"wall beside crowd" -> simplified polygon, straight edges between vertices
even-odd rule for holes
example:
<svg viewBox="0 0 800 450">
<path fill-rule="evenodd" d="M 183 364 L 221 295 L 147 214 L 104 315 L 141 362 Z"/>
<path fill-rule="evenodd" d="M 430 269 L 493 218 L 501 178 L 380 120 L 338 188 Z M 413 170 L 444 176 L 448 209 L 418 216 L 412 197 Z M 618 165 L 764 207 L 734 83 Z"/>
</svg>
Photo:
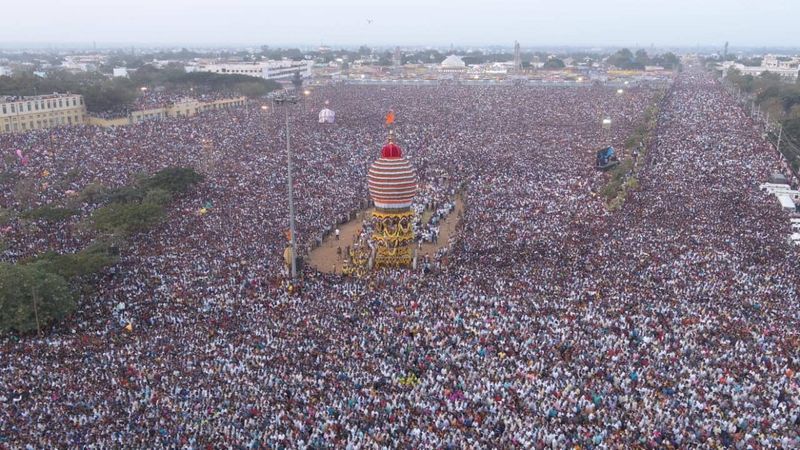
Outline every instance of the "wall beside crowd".
<svg viewBox="0 0 800 450">
<path fill-rule="evenodd" d="M 144 106 L 148 109 L 139 109 L 131 111 L 125 117 L 98 117 L 90 115 L 87 119 L 88 124 L 104 127 L 129 125 L 148 120 L 155 120 L 171 118 L 190 117 L 206 111 L 229 108 L 246 106 L 248 98 L 241 96 L 229 98 L 221 98 L 206 101 L 185 97 L 166 102 L 162 106 L 152 107 Z"/>
</svg>

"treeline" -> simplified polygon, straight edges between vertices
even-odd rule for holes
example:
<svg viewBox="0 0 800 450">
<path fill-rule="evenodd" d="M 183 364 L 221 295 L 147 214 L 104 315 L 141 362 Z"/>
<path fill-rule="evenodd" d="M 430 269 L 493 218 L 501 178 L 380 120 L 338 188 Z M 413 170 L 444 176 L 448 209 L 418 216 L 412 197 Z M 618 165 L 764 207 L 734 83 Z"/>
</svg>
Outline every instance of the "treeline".
<svg viewBox="0 0 800 450">
<path fill-rule="evenodd" d="M 624 144 L 627 156 L 622 159 L 618 165 L 609 171 L 607 182 L 600 190 L 600 194 L 605 198 L 607 207 L 610 211 L 615 211 L 621 208 L 625 201 L 629 191 L 638 189 L 639 183 L 637 174 L 638 170 L 645 158 L 650 137 L 656 125 L 660 103 L 667 91 L 660 91 L 653 105 L 647 108 L 643 117 L 632 133 L 626 140 Z M 634 150 L 639 154 L 635 159 L 631 154 Z"/>
<path fill-rule="evenodd" d="M 781 149 L 796 171 L 800 171 L 800 79 L 792 83 L 782 80 L 778 74 L 765 72 L 758 76 L 744 75 L 737 69 L 731 67 L 726 76 L 726 81 L 741 89 L 743 93 L 753 96 L 755 104 L 764 111 L 769 112 L 771 118 L 775 119 L 782 125 L 781 142 Z"/>
<path fill-rule="evenodd" d="M 0 334 L 9 332 L 28 333 L 42 329 L 62 320 L 76 310 L 76 300 L 83 286 L 81 282 L 117 261 L 119 245 L 129 236 L 146 231 L 158 224 L 165 215 L 165 207 L 176 195 L 186 191 L 204 178 L 192 169 L 180 168 L 166 168 L 149 177 L 140 178 L 130 185 L 112 189 L 94 184 L 87 186 L 75 201 L 79 204 L 90 204 L 98 207 L 79 226 L 89 227 L 98 233 L 98 238 L 80 252 L 69 254 L 60 254 L 49 252 L 15 263 L 0 263 Z M 48 205 L 40 208 L 18 212 L 20 218 L 27 220 L 42 220 L 48 222 L 59 222 L 79 213 L 76 205 Z"/>
<path fill-rule="evenodd" d="M 206 92 L 229 92 L 243 95 L 253 98 L 262 96 L 280 87 L 276 81 L 242 75 L 234 75 L 206 73 L 186 73 L 181 65 L 173 64 L 161 69 L 147 65 L 130 74 L 130 78 L 112 78 L 97 72 L 87 72 L 73 73 L 62 70 L 48 72 L 47 77 L 40 77 L 30 72 L 24 72 L 10 76 L 0 76 L 0 95 L 17 95 L 21 96 L 46 94 L 56 92 L 62 93 L 69 92 L 83 95 L 89 112 L 97 112 L 122 110 L 132 105 L 141 93 L 140 88 L 146 86 L 153 88 L 163 88 L 169 91 L 193 89 L 198 94 Z"/>
<path fill-rule="evenodd" d="M 0 95 L 26 96 L 56 93 L 77 93 L 83 95 L 88 110 L 94 112 L 106 111 L 120 108 L 132 103 L 140 93 L 132 81 L 124 78 L 109 78 L 97 72 L 83 72 L 75 74 L 61 70 L 48 72 L 47 77 L 40 77 L 30 72 L 17 73 L 12 76 L 0 76 Z"/>
<path fill-rule="evenodd" d="M 650 57 L 645 50 L 641 49 L 637 50 L 635 54 L 625 47 L 607 58 L 606 63 L 623 70 L 642 70 L 647 66 L 659 66 L 669 70 L 678 69 L 680 64 L 679 58 L 674 54 L 670 52 Z"/>
<path fill-rule="evenodd" d="M 144 66 L 131 74 L 130 79 L 136 86 L 161 86 L 169 90 L 187 90 L 192 89 L 197 92 L 232 92 L 254 98 L 262 96 L 281 87 L 276 81 L 239 74 L 220 74 L 204 72 L 186 72 L 181 64 L 171 63 L 160 69 L 150 65 Z"/>
</svg>

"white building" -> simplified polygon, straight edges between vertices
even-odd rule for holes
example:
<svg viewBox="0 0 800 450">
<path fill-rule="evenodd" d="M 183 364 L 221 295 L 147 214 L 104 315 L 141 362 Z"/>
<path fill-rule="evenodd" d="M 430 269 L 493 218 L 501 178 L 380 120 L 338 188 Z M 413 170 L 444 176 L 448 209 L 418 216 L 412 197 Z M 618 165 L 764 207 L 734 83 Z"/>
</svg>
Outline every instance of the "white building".
<svg viewBox="0 0 800 450">
<path fill-rule="evenodd" d="M 95 71 L 100 65 L 104 63 L 106 57 L 103 55 L 96 54 L 98 55 L 74 55 L 66 56 L 61 65 L 62 69 L 74 72 L 80 72 Z"/>
<path fill-rule="evenodd" d="M 129 77 L 128 70 L 126 67 L 119 67 L 113 69 L 113 77 L 125 77 L 125 78 Z"/>
<path fill-rule="evenodd" d="M 774 73 L 790 81 L 797 80 L 800 75 L 800 58 L 794 57 L 784 60 L 780 60 L 774 55 L 765 55 L 760 66 L 746 66 L 740 63 L 728 61 L 722 63 L 722 70 L 726 76 L 729 69 L 734 68 L 740 71 L 742 75 L 747 75 L 758 76 L 766 72 Z"/>
<path fill-rule="evenodd" d="M 510 62 L 496 62 L 483 64 L 476 66 L 469 66 L 472 68 L 472 72 L 477 74 L 496 75 L 505 75 L 513 71 L 515 67 L 515 63 L 512 61 Z"/>
<path fill-rule="evenodd" d="M 466 69 L 466 63 L 462 59 L 462 58 L 456 55 L 449 55 L 444 59 L 440 65 L 439 70 L 446 73 L 455 73 L 464 72 Z"/>
<path fill-rule="evenodd" d="M 0 76 L 10 76 L 12 75 L 12 71 L 10 67 L 4 66 L 0 66 Z"/>
<path fill-rule="evenodd" d="M 249 63 L 245 62 L 229 63 L 206 63 L 200 62 L 194 65 L 184 67 L 187 72 L 206 72 L 224 74 L 232 74 L 245 75 L 275 80 L 282 79 L 291 79 L 297 71 L 304 78 L 308 78 L 312 76 L 313 61 L 297 61 L 285 60 L 283 61 L 269 61 Z"/>
</svg>

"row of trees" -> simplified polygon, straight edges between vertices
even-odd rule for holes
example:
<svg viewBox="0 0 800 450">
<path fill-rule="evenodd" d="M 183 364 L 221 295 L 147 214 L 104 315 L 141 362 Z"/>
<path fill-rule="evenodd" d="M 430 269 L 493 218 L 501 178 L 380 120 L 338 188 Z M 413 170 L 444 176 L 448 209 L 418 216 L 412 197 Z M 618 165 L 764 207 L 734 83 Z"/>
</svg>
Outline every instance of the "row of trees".
<svg viewBox="0 0 800 450">
<path fill-rule="evenodd" d="M 632 133 L 626 140 L 624 144 L 627 156 L 623 158 L 621 162 L 609 172 L 606 183 L 599 192 L 606 200 L 609 209 L 613 211 L 619 209 L 626 199 L 627 193 L 631 190 L 638 189 L 639 185 L 637 174 L 638 165 L 643 161 L 647 150 L 647 145 L 651 132 L 655 127 L 658 114 L 658 106 L 666 91 L 662 90 L 658 95 L 653 104 L 647 108 L 644 115 Z M 635 148 L 639 155 L 635 160 L 631 155 Z"/>
<path fill-rule="evenodd" d="M 82 281 L 116 261 L 119 246 L 128 236 L 146 231 L 159 223 L 165 215 L 165 207 L 175 196 L 186 191 L 204 178 L 192 169 L 178 168 L 166 168 L 149 177 L 140 177 L 134 184 L 114 189 L 107 189 L 99 185 L 88 185 L 80 195 L 79 202 L 98 206 L 83 226 L 92 227 L 100 236 L 91 244 L 77 253 L 63 254 L 48 252 L 31 259 L 14 264 L 0 263 L 0 333 L 27 333 L 41 329 L 62 320 L 75 310 L 78 293 Z M 76 213 L 73 209 L 56 206 L 47 206 L 36 210 L 21 212 L 21 216 L 30 220 L 61 221 Z"/>
<path fill-rule="evenodd" d="M 160 69 L 150 65 L 146 65 L 130 75 L 130 80 L 136 86 L 161 86 L 169 90 L 184 90 L 193 89 L 200 92 L 213 92 L 228 91 L 238 93 L 253 98 L 262 96 L 281 87 L 276 81 L 239 74 L 220 74 L 204 72 L 185 72 L 183 64 L 171 63 Z"/>
<path fill-rule="evenodd" d="M 637 50 L 635 54 L 625 47 L 608 57 L 607 63 L 615 67 L 626 70 L 642 70 L 647 66 L 660 66 L 666 69 L 674 70 L 679 67 L 680 62 L 677 56 L 670 52 L 650 57 L 644 49 Z"/>
<path fill-rule="evenodd" d="M 769 112 L 771 118 L 777 119 L 782 126 L 781 143 L 781 149 L 796 171 L 800 171 L 800 78 L 793 83 L 784 81 L 777 73 L 763 72 L 760 76 L 744 75 L 738 70 L 733 68 L 728 70 L 725 80 L 739 88 L 743 92 L 752 96 L 756 105 L 763 110 Z"/>
<path fill-rule="evenodd" d="M 22 96 L 47 94 L 55 92 L 66 92 L 83 94 L 88 111 L 102 111 L 114 109 L 118 106 L 131 104 L 140 93 L 130 80 L 122 78 L 109 78 L 97 72 L 84 72 L 75 74 L 65 71 L 59 70 L 51 72 L 45 77 L 40 77 L 30 72 L 21 72 L 11 76 L 0 76 L 0 95 L 17 95 Z"/>
<path fill-rule="evenodd" d="M 0 76 L 0 95 L 35 95 L 56 92 L 69 92 L 83 95 L 89 112 L 96 112 L 121 110 L 130 106 L 141 94 L 140 87 L 145 86 L 163 87 L 168 90 L 185 90 L 194 89 L 197 93 L 227 91 L 244 95 L 253 98 L 260 97 L 280 87 L 276 81 L 238 74 L 186 73 L 181 64 L 171 64 L 162 69 L 147 65 L 132 73 L 130 78 L 110 78 L 98 72 L 87 72 L 73 73 L 61 70 L 49 72 L 46 77 L 40 77 L 30 72 L 24 72 L 10 76 Z"/>
</svg>

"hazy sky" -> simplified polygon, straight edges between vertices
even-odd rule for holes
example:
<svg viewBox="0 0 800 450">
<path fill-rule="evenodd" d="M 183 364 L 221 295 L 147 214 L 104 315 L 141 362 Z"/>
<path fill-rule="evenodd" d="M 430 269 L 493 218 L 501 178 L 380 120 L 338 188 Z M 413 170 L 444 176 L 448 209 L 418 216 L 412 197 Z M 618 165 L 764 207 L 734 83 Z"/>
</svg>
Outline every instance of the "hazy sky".
<svg viewBox="0 0 800 450">
<path fill-rule="evenodd" d="M 509 45 L 518 39 L 523 46 L 558 45 L 615 45 L 666 46 L 721 45 L 727 40 L 734 46 L 800 46 L 800 0 L 520 0 L 404 0 L 400 1 L 380 0 L 124 0 L 16 0 L 1 6 L 0 46 L 21 42 L 64 43 L 127 43 L 266 44 L 274 46 L 290 44 L 369 45 L 462 45 L 500 44 Z"/>
</svg>

